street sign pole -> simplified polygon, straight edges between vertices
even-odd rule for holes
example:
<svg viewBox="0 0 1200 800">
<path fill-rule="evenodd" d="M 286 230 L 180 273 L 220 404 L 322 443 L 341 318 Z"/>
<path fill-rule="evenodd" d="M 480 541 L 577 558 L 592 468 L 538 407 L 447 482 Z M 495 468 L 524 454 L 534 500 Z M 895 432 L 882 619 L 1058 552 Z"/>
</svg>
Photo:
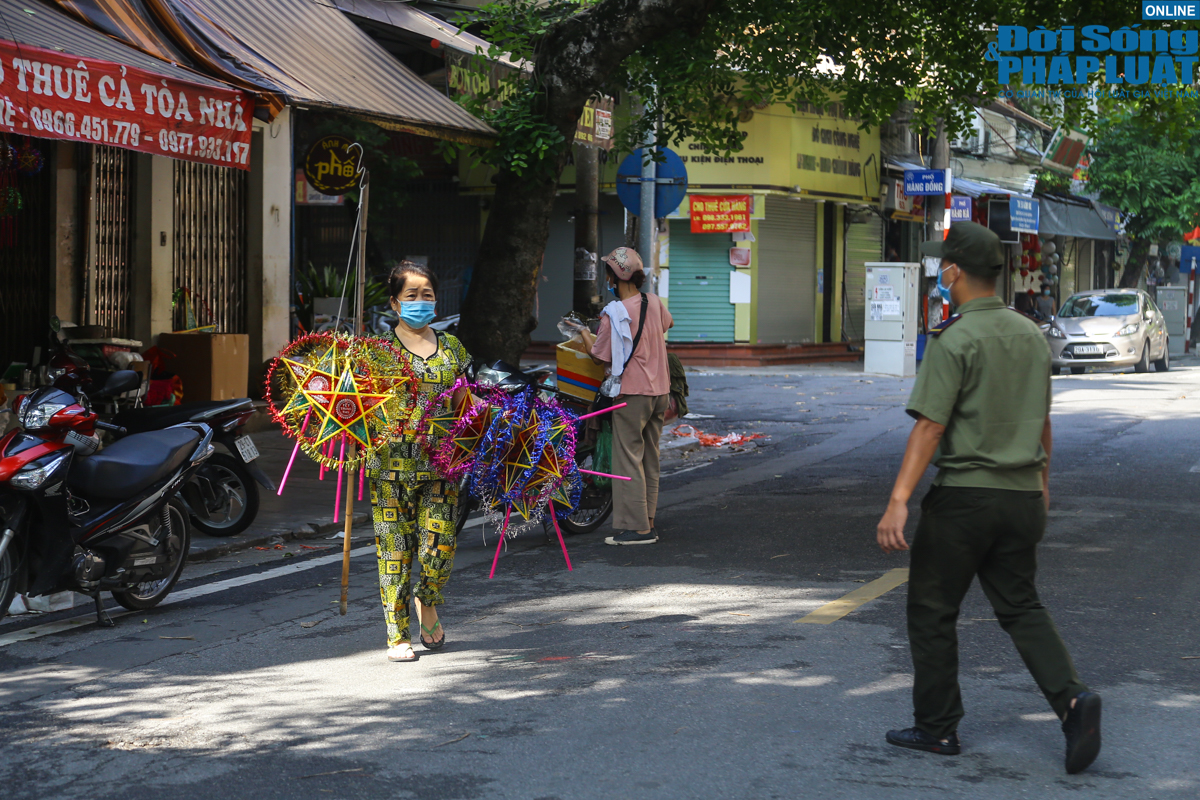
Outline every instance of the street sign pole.
<svg viewBox="0 0 1200 800">
<path fill-rule="evenodd" d="M 652 148 L 656 140 L 656 132 L 653 127 L 647 132 L 642 151 L 642 181 L 640 189 L 640 206 L 637 250 L 649 275 L 655 276 L 653 244 L 657 235 L 657 226 L 655 216 L 655 200 L 657 165 L 653 158 Z"/>
</svg>

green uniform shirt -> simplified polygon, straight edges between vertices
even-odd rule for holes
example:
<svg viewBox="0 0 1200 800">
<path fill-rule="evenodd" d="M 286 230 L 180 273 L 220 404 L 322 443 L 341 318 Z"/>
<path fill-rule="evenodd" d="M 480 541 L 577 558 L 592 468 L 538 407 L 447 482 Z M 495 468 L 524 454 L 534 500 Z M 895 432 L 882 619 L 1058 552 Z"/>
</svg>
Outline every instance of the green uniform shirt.
<svg viewBox="0 0 1200 800">
<path fill-rule="evenodd" d="M 910 416 L 922 416 L 947 427 L 933 461 L 939 469 L 934 485 L 1041 491 L 1041 473 L 1048 459 L 1040 441 L 1050 404 L 1051 355 L 1043 334 L 1034 321 L 1008 308 L 998 296 L 974 299 L 960 307 L 960 316 L 949 321 L 930 337 L 907 409 Z"/>
</svg>

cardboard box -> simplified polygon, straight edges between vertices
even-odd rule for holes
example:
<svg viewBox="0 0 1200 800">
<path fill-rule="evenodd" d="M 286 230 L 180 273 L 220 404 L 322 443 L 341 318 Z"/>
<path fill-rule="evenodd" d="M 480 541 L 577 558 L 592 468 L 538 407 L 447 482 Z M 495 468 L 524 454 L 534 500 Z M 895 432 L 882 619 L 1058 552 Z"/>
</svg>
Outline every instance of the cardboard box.
<svg viewBox="0 0 1200 800">
<path fill-rule="evenodd" d="M 557 361 L 557 377 L 559 390 L 564 393 L 590 403 L 594 400 L 600 386 L 606 376 L 605 367 L 593 362 L 585 350 L 581 339 L 577 336 L 568 341 L 558 344 L 556 349 Z"/>
<path fill-rule="evenodd" d="M 247 334 L 208 333 L 164 333 L 159 335 L 157 347 L 175 355 L 165 363 L 165 368 L 179 376 L 183 382 L 184 402 L 207 400 L 226 400 L 247 397 L 249 367 Z"/>
</svg>

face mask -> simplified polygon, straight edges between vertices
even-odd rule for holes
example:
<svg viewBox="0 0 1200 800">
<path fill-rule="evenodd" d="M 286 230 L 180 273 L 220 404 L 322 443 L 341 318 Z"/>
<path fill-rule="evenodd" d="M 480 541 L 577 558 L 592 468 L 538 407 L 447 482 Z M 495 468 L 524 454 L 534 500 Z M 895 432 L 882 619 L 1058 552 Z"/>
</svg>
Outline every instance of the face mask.
<svg viewBox="0 0 1200 800">
<path fill-rule="evenodd" d="M 619 299 L 619 295 L 616 286 L 609 284 L 608 286 L 609 290 L 613 296 Z"/>
<path fill-rule="evenodd" d="M 939 294 L 944 301 L 948 303 L 951 302 L 951 287 L 943 284 L 942 278 L 946 270 L 940 270 L 938 276 L 937 287 Z"/>
<path fill-rule="evenodd" d="M 428 325 L 436 316 L 434 301 L 401 301 L 400 319 L 412 329 L 421 329 Z"/>
</svg>

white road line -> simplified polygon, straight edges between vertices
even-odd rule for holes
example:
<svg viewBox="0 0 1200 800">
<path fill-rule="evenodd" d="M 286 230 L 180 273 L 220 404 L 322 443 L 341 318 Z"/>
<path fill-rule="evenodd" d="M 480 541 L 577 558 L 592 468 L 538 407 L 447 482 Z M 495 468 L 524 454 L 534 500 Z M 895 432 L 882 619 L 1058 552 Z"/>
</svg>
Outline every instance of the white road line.
<svg viewBox="0 0 1200 800">
<path fill-rule="evenodd" d="M 1200 473 L 1200 462 L 1192 466 L 1189 470 L 1190 473 Z"/>
<path fill-rule="evenodd" d="M 344 554 L 338 553 L 314 558 L 297 563 L 284 565 L 263 571 L 180 590 L 171 594 L 161 603 L 160 607 L 242 586 L 308 570 L 341 561 Z M 95 614 L 87 614 L 24 629 L 0 636 L 0 647 L 80 627 L 95 622 Z M 376 549 L 374 545 L 351 549 L 351 558 L 375 553 Z M 121 611 L 109 613 L 114 619 L 138 612 Z"/>
<path fill-rule="evenodd" d="M 707 462 L 671 472 L 660 476 L 660 479 L 677 475 L 705 467 L 711 464 L 713 462 Z"/>
</svg>

